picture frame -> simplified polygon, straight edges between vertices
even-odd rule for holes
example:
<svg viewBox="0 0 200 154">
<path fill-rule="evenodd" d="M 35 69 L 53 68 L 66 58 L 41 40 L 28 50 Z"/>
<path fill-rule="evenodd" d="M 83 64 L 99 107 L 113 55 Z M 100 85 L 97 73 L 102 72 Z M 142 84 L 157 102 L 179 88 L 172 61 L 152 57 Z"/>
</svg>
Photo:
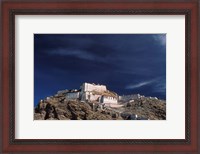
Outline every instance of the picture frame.
<svg viewBox="0 0 200 154">
<path fill-rule="evenodd" d="M 2 36 L 1 71 L 2 75 L 1 84 L 2 85 L 1 92 L 1 112 L 2 122 L 1 129 L 2 135 L 1 139 L 2 143 L 1 153 L 40 152 L 111 152 L 115 153 L 118 152 L 149 152 L 153 153 L 156 152 L 169 153 L 173 152 L 182 153 L 200 153 L 199 142 L 199 106 L 199 84 L 198 80 L 199 80 L 198 39 L 198 31 L 199 21 L 198 17 L 199 5 L 198 1 L 184 1 L 149 2 L 143 2 L 131 1 L 123 2 L 119 1 L 103 2 L 78 2 L 37 1 L 24 2 L 18 1 L 1 1 L 2 9 Z M 15 107 L 15 84 L 15 35 L 15 15 L 173 15 L 185 15 L 185 98 L 185 139 L 15 139 Z"/>
</svg>

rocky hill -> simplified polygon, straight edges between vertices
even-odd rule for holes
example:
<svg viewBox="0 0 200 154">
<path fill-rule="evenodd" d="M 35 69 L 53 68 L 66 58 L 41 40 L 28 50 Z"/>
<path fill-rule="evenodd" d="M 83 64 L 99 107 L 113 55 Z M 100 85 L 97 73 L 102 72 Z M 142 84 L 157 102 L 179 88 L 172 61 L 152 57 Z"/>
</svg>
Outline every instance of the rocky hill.
<svg viewBox="0 0 200 154">
<path fill-rule="evenodd" d="M 135 99 L 127 103 L 124 104 L 126 104 L 124 108 L 125 109 L 124 112 L 125 113 L 135 114 L 139 116 L 137 117 L 147 118 L 151 120 L 165 120 L 166 118 L 166 103 L 165 101 L 154 98 L 148 97 L 142 97 L 144 98 Z"/>
<path fill-rule="evenodd" d="M 65 96 L 63 95 L 59 95 L 55 94 L 57 95 L 52 96 L 40 101 L 34 110 L 34 120 L 165 120 L 166 118 L 166 104 L 164 100 L 160 100 L 156 98 L 147 97 L 143 97 L 134 99 L 127 102 L 121 102 L 121 106 L 117 108 L 115 107 L 108 106 L 106 107 L 101 105 L 96 102 L 82 102 L 78 100 L 66 100 Z"/>
</svg>

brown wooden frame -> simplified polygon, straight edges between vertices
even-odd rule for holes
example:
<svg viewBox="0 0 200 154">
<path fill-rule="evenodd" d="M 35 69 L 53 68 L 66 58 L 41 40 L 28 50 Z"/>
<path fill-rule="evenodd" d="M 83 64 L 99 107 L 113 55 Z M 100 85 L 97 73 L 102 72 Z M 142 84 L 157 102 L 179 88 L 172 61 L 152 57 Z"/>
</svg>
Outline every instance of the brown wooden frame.
<svg viewBox="0 0 200 154">
<path fill-rule="evenodd" d="M 124 2 L 120 1 L 100 2 L 78 2 L 48 1 L 43 0 L 43 1 L 22 2 L 18 1 L 4 1 L 1 3 L 2 7 L 2 51 L 0 55 L 2 63 L 0 64 L 1 74 L 0 85 L 2 85 L 0 96 L 2 97 L 0 107 L 1 111 L 0 120 L 2 121 L 0 125 L 1 129 L 1 135 L 2 147 L 0 152 L 4 153 L 13 152 L 61 152 L 140 152 L 163 152 L 192 153 L 200 153 L 200 149 L 198 145 L 198 134 L 199 136 L 198 124 L 199 120 L 198 111 L 200 112 L 198 101 L 199 84 L 198 80 L 199 76 L 198 45 L 198 0 L 192 0 L 181 1 L 177 0 L 157 1 L 142 2 L 128 1 Z M 169 15 L 176 15 L 178 14 L 185 15 L 186 19 L 186 40 L 186 62 L 185 66 L 186 72 L 186 103 L 186 118 L 185 122 L 186 126 L 186 138 L 182 140 L 170 139 L 172 140 L 166 139 L 159 140 L 155 139 L 131 140 L 126 139 L 120 140 L 93 140 L 95 139 L 88 140 L 56 140 L 50 140 L 16 139 L 14 138 L 15 134 L 14 130 L 15 128 L 14 114 L 15 110 L 15 63 L 15 34 L 14 23 L 15 15 L 19 14 L 23 15 L 36 14 L 38 15 L 43 14 L 93 14 L 101 14 L 108 15 L 127 14 L 132 15 L 137 14 L 150 15 L 160 15 L 164 14 Z"/>
</svg>

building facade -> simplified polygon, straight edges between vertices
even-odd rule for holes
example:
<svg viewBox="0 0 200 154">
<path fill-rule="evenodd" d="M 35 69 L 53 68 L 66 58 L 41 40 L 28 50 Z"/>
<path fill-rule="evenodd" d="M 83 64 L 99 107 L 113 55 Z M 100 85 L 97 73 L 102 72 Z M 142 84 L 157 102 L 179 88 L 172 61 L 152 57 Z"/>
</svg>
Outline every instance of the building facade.
<svg viewBox="0 0 200 154">
<path fill-rule="evenodd" d="M 69 90 L 66 95 L 66 99 L 69 100 L 74 100 L 78 99 L 82 101 L 86 101 L 100 103 L 114 103 L 114 104 L 118 103 L 118 98 L 117 94 L 112 92 L 108 91 L 105 85 L 93 84 L 87 83 L 83 83 L 79 90 Z"/>
<path fill-rule="evenodd" d="M 102 92 L 107 90 L 107 89 L 105 85 L 101 85 L 97 84 L 97 85 L 93 83 L 94 84 L 86 83 L 82 83 L 84 84 L 80 87 L 82 92 L 89 92 L 87 91 L 91 92 L 89 91 L 95 91 Z"/>
<path fill-rule="evenodd" d="M 102 95 L 94 94 L 93 92 L 87 91 L 85 92 L 81 92 L 81 101 L 95 101 L 99 102 L 99 100 L 101 96 Z"/>
<path fill-rule="evenodd" d="M 117 104 L 118 103 L 118 99 L 116 97 L 106 96 L 102 96 L 101 99 L 101 103 L 105 103 L 106 105 L 106 103 Z"/>
</svg>

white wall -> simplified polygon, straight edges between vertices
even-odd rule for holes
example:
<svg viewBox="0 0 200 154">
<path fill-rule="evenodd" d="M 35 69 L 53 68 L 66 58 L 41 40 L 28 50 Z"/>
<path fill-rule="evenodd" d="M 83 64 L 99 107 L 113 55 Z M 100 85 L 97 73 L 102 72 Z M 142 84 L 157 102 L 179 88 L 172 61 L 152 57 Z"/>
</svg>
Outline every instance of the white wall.
<svg viewBox="0 0 200 154">
<path fill-rule="evenodd" d="M 90 100 L 93 101 L 98 101 L 98 98 L 102 97 L 100 96 L 102 95 L 93 95 L 91 92 L 90 96 Z"/>
<path fill-rule="evenodd" d="M 97 100 L 98 102 L 98 98 L 102 96 L 100 95 L 93 95 L 92 92 L 89 92 L 88 91 L 80 93 L 82 94 L 81 100 L 84 101 L 86 100 L 95 101 Z"/>
<path fill-rule="evenodd" d="M 88 100 L 88 98 L 89 92 L 85 92 L 81 91 L 81 100 L 84 101 Z"/>
<path fill-rule="evenodd" d="M 113 103 L 117 104 L 118 102 L 116 98 L 112 97 L 103 96 L 102 99 L 102 103 Z"/>
<path fill-rule="evenodd" d="M 95 85 L 87 83 L 84 83 L 82 87 L 82 90 L 85 91 L 97 91 L 101 92 L 102 91 L 106 91 L 107 90 L 105 85 Z"/>
</svg>

